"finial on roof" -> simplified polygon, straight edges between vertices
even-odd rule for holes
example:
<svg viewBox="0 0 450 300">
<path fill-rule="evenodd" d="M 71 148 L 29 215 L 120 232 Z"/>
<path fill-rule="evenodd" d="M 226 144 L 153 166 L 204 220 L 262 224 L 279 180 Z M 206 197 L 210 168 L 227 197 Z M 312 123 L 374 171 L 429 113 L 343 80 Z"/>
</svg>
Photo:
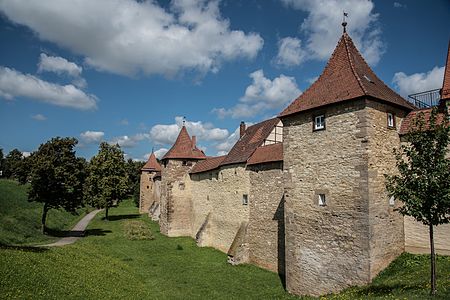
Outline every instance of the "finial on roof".
<svg viewBox="0 0 450 300">
<path fill-rule="evenodd" d="M 344 10 L 343 13 L 343 20 L 342 24 L 343 28 L 343 32 L 346 33 L 346 25 L 347 27 L 346 17 L 348 17 L 348 12 L 347 14 Z"/>
<path fill-rule="evenodd" d="M 183 125 L 184 127 L 186 122 L 186 118 L 184 115 L 183 117 Z"/>
<path fill-rule="evenodd" d="M 154 147 L 152 147 L 152 153 L 154 153 Z"/>
</svg>

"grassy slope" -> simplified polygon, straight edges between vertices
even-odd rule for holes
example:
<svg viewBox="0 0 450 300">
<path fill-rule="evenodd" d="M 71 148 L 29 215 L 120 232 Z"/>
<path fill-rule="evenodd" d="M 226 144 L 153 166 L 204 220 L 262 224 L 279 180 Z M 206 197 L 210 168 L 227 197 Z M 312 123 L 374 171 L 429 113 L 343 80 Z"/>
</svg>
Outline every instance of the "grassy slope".
<svg viewBox="0 0 450 300">
<path fill-rule="evenodd" d="M 41 226 L 40 224 L 43 205 L 40 203 L 27 201 L 27 191 L 28 185 L 19 185 L 16 181 L 0 179 L 0 244 L 27 244 L 51 241 L 57 238 L 41 234 Z M 53 209 L 49 211 L 47 218 L 47 226 L 54 231 L 58 231 L 71 228 L 82 216 L 76 215 L 63 211 Z M 83 209 L 78 212 L 82 213 Z"/>
<path fill-rule="evenodd" d="M 111 210 L 111 221 L 106 222 L 101 220 L 103 213 L 99 214 L 89 226 L 87 237 L 73 245 L 37 252 L 30 249 L 0 249 L 0 295 L 6 298 L 25 298 L 48 299 L 74 298 L 79 299 L 164 299 L 169 298 L 200 299 L 297 299 L 284 291 L 277 274 L 250 265 L 234 266 L 226 264 L 226 255 L 211 248 L 198 248 L 191 238 L 168 238 L 160 234 L 156 223 L 152 222 L 145 216 L 139 216 L 131 201 L 126 201 L 119 207 Z M 367 287 L 349 289 L 340 294 L 327 296 L 328 298 L 347 299 L 363 298 L 422 299 L 428 295 L 428 262 L 426 256 L 416 256 L 405 254 L 378 277 L 373 284 Z M 150 226 L 154 234 L 155 240 L 129 240 L 124 237 L 123 225 L 131 219 L 143 221 Z M 450 257 L 438 257 L 438 288 L 442 299 L 450 297 Z"/>
</svg>

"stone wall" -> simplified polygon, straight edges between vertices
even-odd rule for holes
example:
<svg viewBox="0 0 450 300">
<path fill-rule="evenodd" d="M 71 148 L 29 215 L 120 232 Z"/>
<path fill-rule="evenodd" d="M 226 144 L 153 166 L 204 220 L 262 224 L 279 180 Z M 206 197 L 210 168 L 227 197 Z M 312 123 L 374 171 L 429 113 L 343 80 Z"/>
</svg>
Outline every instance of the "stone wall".
<svg viewBox="0 0 450 300">
<path fill-rule="evenodd" d="M 286 251 L 286 287 L 289 292 L 296 294 L 320 295 L 338 291 L 349 286 L 369 283 L 370 278 L 369 261 L 369 235 L 368 162 L 367 127 L 369 126 L 364 100 L 340 103 L 314 112 L 304 112 L 283 119 L 284 129 L 285 211 Z M 312 117 L 325 112 L 327 130 L 313 131 Z M 319 206 L 318 200 L 320 193 L 326 196 L 326 206 Z"/>
<path fill-rule="evenodd" d="M 227 253 L 229 250 L 243 222 L 248 222 L 249 216 L 249 209 L 248 205 L 243 205 L 242 201 L 243 195 L 249 195 L 250 189 L 250 175 L 243 164 L 222 167 L 219 171 L 207 172 L 191 175 L 192 182 L 193 216 L 193 237 L 198 236 L 200 241 L 199 245 L 204 246 L 210 246 Z"/>
<path fill-rule="evenodd" d="M 411 217 L 405 217 L 404 225 L 405 237 L 405 249 L 407 252 L 423 254 L 430 254 L 429 232 L 429 228 L 421 223 L 417 222 Z M 444 225 L 435 226 L 433 231 L 434 235 L 434 241 L 435 245 L 436 253 L 444 255 L 450 255 L 450 224 L 442 224 Z"/>
<path fill-rule="evenodd" d="M 285 273 L 285 257 L 284 240 L 285 236 L 284 229 L 284 204 L 283 195 L 284 191 L 283 180 L 282 162 L 275 163 L 261 164 L 247 167 L 250 169 L 250 195 L 249 199 L 250 217 L 247 231 L 249 246 L 249 258 L 250 262 L 266 269 L 277 272 L 281 275 Z"/>
<path fill-rule="evenodd" d="M 140 192 L 139 213 L 149 213 L 151 207 L 155 202 L 159 203 L 160 185 L 155 183 L 154 178 L 157 172 L 146 171 L 142 171 L 140 178 Z"/>
<path fill-rule="evenodd" d="M 400 139 L 398 133 L 402 119 L 405 117 L 406 113 L 402 110 L 389 105 L 367 100 L 367 131 L 369 138 L 367 142 L 368 148 L 368 180 L 369 186 L 368 190 L 369 206 L 370 265 L 370 281 L 382 270 L 386 267 L 399 255 L 404 251 L 404 241 L 403 218 L 394 208 L 400 205 L 396 200 L 391 204 L 386 190 L 384 174 L 392 174 L 396 172 L 396 160 L 392 149 L 400 147 Z M 394 114 L 395 117 L 394 128 L 388 128 L 387 123 L 387 112 Z"/>
<path fill-rule="evenodd" d="M 195 163 L 195 161 L 168 159 L 162 167 L 161 180 L 160 229 L 162 233 L 168 236 L 191 236 L 192 230 L 192 202 L 191 181 L 188 173 Z"/>
</svg>

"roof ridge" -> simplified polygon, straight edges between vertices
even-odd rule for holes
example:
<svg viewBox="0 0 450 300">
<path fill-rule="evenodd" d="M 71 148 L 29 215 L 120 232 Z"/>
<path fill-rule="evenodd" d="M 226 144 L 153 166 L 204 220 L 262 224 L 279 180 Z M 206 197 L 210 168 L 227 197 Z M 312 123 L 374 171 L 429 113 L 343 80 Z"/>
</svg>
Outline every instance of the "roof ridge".
<svg viewBox="0 0 450 300">
<path fill-rule="evenodd" d="M 361 79 L 355 69 L 355 68 L 352 57 L 351 57 L 349 48 L 347 42 L 347 38 L 350 38 L 348 34 L 345 31 L 343 34 L 344 44 L 346 49 L 346 53 L 349 61 L 351 70 L 357 81 L 364 95 L 368 95 L 368 91 L 365 88 L 363 84 Z M 361 58 L 364 60 L 364 59 L 362 56 Z"/>
</svg>

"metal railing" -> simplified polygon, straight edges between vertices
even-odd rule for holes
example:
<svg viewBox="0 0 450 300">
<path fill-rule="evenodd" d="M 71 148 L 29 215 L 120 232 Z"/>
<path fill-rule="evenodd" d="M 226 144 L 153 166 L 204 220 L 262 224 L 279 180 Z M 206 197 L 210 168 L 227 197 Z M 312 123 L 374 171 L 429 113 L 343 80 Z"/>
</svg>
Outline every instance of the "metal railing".
<svg viewBox="0 0 450 300">
<path fill-rule="evenodd" d="M 427 108 L 435 106 L 437 106 L 441 97 L 440 93 L 440 89 L 433 89 L 435 90 L 431 90 L 423 92 L 412 94 L 408 96 L 412 101 L 411 102 L 416 106 L 419 108 Z"/>
</svg>

